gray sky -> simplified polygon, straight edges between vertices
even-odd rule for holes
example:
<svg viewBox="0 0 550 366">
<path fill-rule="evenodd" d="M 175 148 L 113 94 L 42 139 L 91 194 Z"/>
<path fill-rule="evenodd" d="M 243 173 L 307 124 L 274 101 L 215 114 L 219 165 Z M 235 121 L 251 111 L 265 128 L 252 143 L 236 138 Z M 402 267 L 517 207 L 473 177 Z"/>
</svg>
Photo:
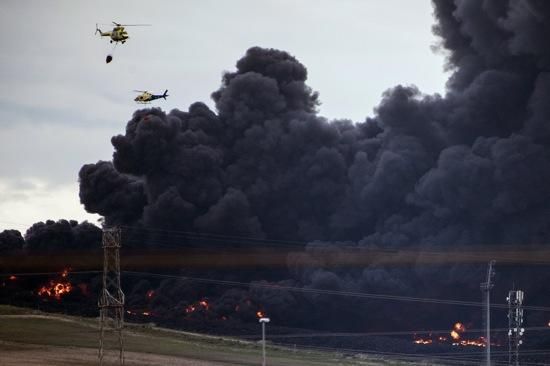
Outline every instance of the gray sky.
<svg viewBox="0 0 550 366">
<path fill-rule="evenodd" d="M 398 84 L 415 84 L 426 94 L 443 93 L 447 77 L 443 70 L 444 58 L 430 49 L 438 40 L 431 34 L 432 12 L 430 0 L 290 0 L 86 1 L 41 1 L 3 0 L 0 4 L 0 29 L 2 33 L 0 63 L 0 229 L 13 228 L 23 231 L 34 222 L 61 218 L 96 221 L 99 216 L 87 214 L 79 203 L 77 174 L 83 164 L 110 159 L 112 155 L 111 136 L 123 133 L 127 121 L 138 107 L 133 101 L 133 89 L 143 89 L 160 93 L 167 88 L 171 97 L 153 104 L 168 111 L 174 108 L 185 110 L 195 101 L 203 101 L 213 108 L 209 95 L 219 87 L 223 70 L 234 70 L 235 63 L 251 46 L 272 47 L 290 52 L 309 69 L 308 85 L 320 92 L 320 114 L 330 119 L 343 118 L 359 121 L 372 114 L 384 90 Z M 94 36 L 95 23 L 111 23 L 151 23 L 153 27 L 128 27 L 130 38 L 126 44 L 117 46 L 112 64 L 105 64 L 105 56 L 113 49 L 107 39 Z M 102 30 L 106 31 L 113 27 L 102 25 Z"/>
</svg>

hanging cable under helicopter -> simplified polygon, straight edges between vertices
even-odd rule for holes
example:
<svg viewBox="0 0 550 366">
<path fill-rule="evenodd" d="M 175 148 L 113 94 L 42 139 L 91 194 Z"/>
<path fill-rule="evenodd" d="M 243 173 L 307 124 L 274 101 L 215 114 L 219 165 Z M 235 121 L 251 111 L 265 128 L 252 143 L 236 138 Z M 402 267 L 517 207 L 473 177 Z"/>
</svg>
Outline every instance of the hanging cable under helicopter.
<svg viewBox="0 0 550 366">
<path fill-rule="evenodd" d="M 114 52 L 118 44 L 119 43 L 115 43 L 113 46 L 112 50 L 111 51 L 106 57 L 106 63 L 110 63 L 111 62 L 113 58 Z"/>
</svg>

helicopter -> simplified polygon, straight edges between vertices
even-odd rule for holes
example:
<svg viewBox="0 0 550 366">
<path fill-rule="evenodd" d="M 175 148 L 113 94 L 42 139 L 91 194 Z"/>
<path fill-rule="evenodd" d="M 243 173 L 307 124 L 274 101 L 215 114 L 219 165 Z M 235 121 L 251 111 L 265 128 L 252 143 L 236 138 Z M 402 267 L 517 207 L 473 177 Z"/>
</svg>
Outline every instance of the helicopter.
<svg viewBox="0 0 550 366">
<path fill-rule="evenodd" d="M 96 29 L 95 34 L 99 33 L 101 37 L 110 37 L 110 43 L 115 42 L 116 45 L 120 41 L 123 45 L 129 37 L 127 32 L 124 27 L 129 26 L 150 26 L 150 24 L 120 24 L 113 21 L 112 23 L 116 26 L 109 32 L 104 32 L 99 29 L 96 22 Z"/>
<path fill-rule="evenodd" d="M 154 100 L 158 99 L 163 98 L 166 100 L 168 90 L 164 90 L 166 91 L 161 95 L 155 95 L 147 91 L 139 90 L 133 90 L 136 92 L 140 92 L 141 94 L 137 96 L 134 100 L 138 103 L 143 104 L 147 104 Z"/>
</svg>

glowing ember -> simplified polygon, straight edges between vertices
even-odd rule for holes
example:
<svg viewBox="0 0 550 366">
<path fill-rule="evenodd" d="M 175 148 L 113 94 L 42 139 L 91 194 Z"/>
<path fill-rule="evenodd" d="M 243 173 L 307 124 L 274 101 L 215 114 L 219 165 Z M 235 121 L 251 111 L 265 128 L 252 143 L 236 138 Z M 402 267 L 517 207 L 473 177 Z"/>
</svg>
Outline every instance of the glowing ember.
<svg viewBox="0 0 550 366">
<path fill-rule="evenodd" d="M 431 339 L 423 339 L 422 338 L 414 340 L 414 343 L 419 344 L 432 344 L 433 342 L 433 340 Z"/>
<path fill-rule="evenodd" d="M 55 299 L 59 300 L 65 295 L 69 293 L 73 288 L 71 282 L 58 282 L 50 281 L 49 285 L 42 286 L 38 291 L 39 296 L 55 298 Z"/>
<path fill-rule="evenodd" d="M 15 275 L 11 275 L 9 278 L 9 280 L 13 281 L 17 280 L 17 277 Z"/>
<path fill-rule="evenodd" d="M 256 315 L 257 315 L 258 318 L 262 318 L 266 316 L 265 315 L 262 311 L 257 311 Z"/>
<path fill-rule="evenodd" d="M 192 305 L 190 305 L 186 307 L 185 310 L 186 313 L 191 313 L 195 311 L 197 309 Z"/>
<path fill-rule="evenodd" d="M 483 337 L 476 339 L 463 339 L 463 335 L 466 331 L 465 327 L 462 323 L 458 322 L 453 325 L 453 328 L 450 332 L 451 339 L 443 336 L 439 336 L 433 339 L 431 333 L 429 336 L 422 338 L 418 338 L 415 334 L 415 339 L 412 341 L 416 344 L 420 344 L 425 345 L 435 343 L 449 343 L 455 346 L 465 346 L 482 347 L 486 347 L 487 343 Z M 491 345 L 500 346 L 500 344 L 495 343 L 491 343 Z M 550 321 L 549 324 L 550 327 Z"/>
<path fill-rule="evenodd" d="M 484 341 L 482 337 L 480 340 L 461 340 L 458 344 L 462 346 L 471 346 L 482 347 L 486 347 L 486 343 Z M 453 345 L 458 345 L 455 343 L 453 343 Z"/>
<path fill-rule="evenodd" d="M 185 308 L 185 312 L 188 314 L 194 312 L 199 309 L 202 308 L 206 310 L 210 309 L 209 308 L 209 304 L 208 304 L 207 300 L 203 299 L 193 304 L 189 305 Z"/>
<path fill-rule="evenodd" d="M 61 272 L 61 276 L 62 278 L 66 278 L 68 276 L 70 269 L 64 269 L 62 273 Z"/>
<path fill-rule="evenodd" d="M 130 310 L 126 310 L 127 314 L 135 316 L 138 315 L 148 316 L 152 316 L 153 315 L 152 312 L 148 311 L 138 312 Z"/>
<path fill-rule="evenodd" d="M 155 291 L 154 290 L 150 290 L 146 293 L 146 297 L 149 299 L 152 299 L 154 297 L 155 293 Z"/>
</svg>

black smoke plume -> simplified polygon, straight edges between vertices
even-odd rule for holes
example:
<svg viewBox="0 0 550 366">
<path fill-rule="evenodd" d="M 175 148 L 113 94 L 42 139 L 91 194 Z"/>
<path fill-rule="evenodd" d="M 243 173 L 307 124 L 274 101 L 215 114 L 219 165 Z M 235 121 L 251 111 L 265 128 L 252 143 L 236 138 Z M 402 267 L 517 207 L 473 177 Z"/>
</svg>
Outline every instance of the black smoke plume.
<svg viewBox="0 0 550 366">
<path fill-rule="evenodd" d="M 9 254 L 17 253 L 22 250 L 25 243 L 24 238 L 18 230 L 5 230 L 0 233 L 0 253 Z"/>
<path fill-rule="evenodd" d="M 396 250 L 412 248 L 419 251 L 510 246 L 522 251 L 550 240 L 550 104 L 550 3 L 544 1 L 496 0 L 435 0 L 433 32 L 441 38 L 439 46 L 447 55 L 447 67 L 451 72 L 445 95 L 426 95 L 413 86 L 398 85 L 386 91 L 374 115 L 359 123 L 346 120 L 329 121 L 318 115 L 319 95 L 306 85 L 307 69 L 293 56 L 283 51 L 253 47 L 237 62 L 235 71 L 224 74 L 220 88 L 212 94 L 216 111 L 199 102 L 191 105 L 187 111 L 173 110 L 169 114 L 155 108 L 136 111 L 126 127 L 126 134 L 113 137 L 114 161 L 85 165 L 80 172 L 80 199 L 88 211 L 104 216 L 106 224 L 152 229 L 311 242 L 303 248 L 308 256 L 315 257 L 319 251 L 333 251 L 336 256 L 342 246 Z M 360 269 L 303 268 L 290 266 L 290 272 L 273 276 L 305 288 L 409 294 L 443 297 L 479 296 L 479 282 L 484 281 L 485 266 L 452 263 L 448 266 L 370 266 Z M 342 305 L 342 300 L 324 296 L 271 293 L 252 289 L 245 294 L 233 291 L 220 299 L 241 302 L 248 296 L 276 314 L 292 310 L 298 315 L 278 320 L 293 325 L 360 330 L 399 322 L 410 315 L 397 305 L 358 302 Z M 499 278 L 502 302 L 513 281 L 527 292 L 531 303 L 548 301 L 541 286 L 528 277 L 541 274 L 540 284 L 545 283 L 549 275 L 536 269 L 527 276 L 512 267 Z M 451 311 L 431 309 L 407 324 L 434 324 L 433 310 L 452 317 Z M 141 240 L 154 246 L 159 237 L 142 235 Z M 181 246 L 189 245 L 189 241 L 177 241 Z"/>
</svg>

